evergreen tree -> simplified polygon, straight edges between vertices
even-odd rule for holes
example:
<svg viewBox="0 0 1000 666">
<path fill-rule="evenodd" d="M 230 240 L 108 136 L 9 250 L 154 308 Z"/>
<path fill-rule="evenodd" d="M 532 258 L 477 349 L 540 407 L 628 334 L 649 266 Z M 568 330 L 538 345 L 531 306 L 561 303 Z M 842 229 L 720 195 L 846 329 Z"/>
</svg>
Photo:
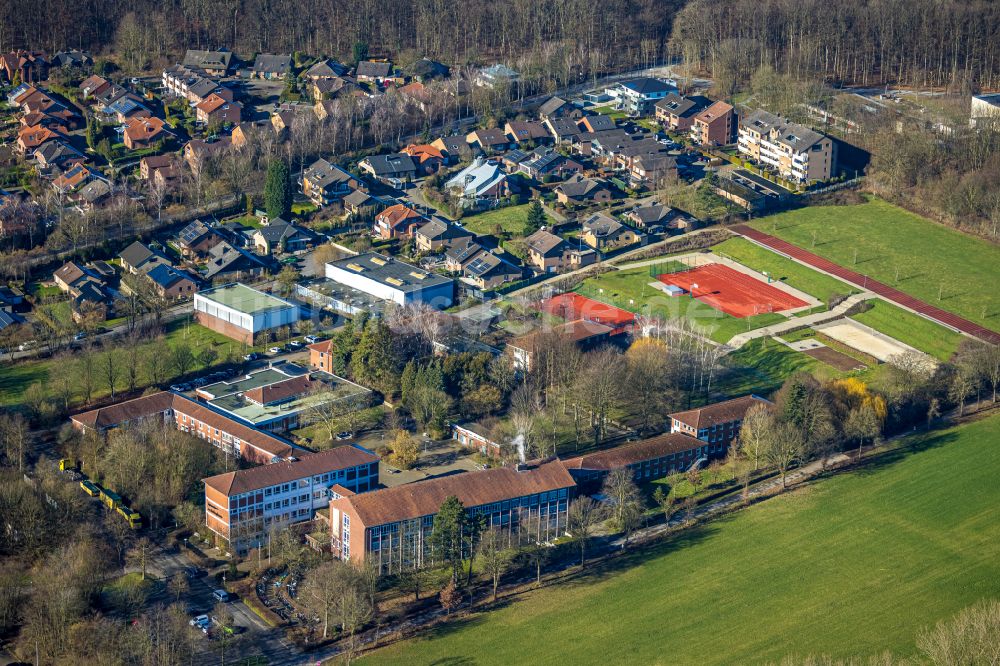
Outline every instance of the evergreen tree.
<svg viewBox="0 0 1000 666">
<path fill-rule="evenodd" d="M 353 46 L 353 58 L 355 65 L 361 61 L 367 60 L 369 53 L 369 48 L 367 43 L 363 41 L 357 41 Z"/>
<path fill-rule="evenodd" d="M 291 209 L 293 194 L 289 166 L 282 160 L 278 159 L 271 162 L 267 171 L 264 194 L 266 211 L 270 219 L 288 215 Z"/>
<path fill-rule="evenodd" d="M 526 236 L 538 230 L 547 223 L 548 219 L 540 200 L 536 198 L 532 200 L 528 213 L 527 220 L 527 227 L 525 231 Z"/>
<path fill-rule="evenodd" d="M 380 319 L 370 319 L 366 324 L 352 356 L 351 367 L 356 380 L 387 395 L 393 393 L 397 384 L 396 370 L 391 335 L 387 325 Z"/>
<path fill-rule="evenodd" d="M 463 559 L 463 544 L 467 523 L 467 518 L 464 506 L 456 496 L 450 496 L 444 500 L 434 519 L 430 541 L 436 558 L 451 565 L 452 571 L 452 581 L 456 581 Z"/>
<path fill-rule="evenodd" d="M 401 401 L 405 404 L 411 394 L 416 383 L 419 370 L 415 360 L 410 360 L 406 365 L 401 376 L 400 383 L 400 393 Z"/>
<path fill-rule="evenodd" d="M 97 123 L 92 119 L 88 117 L 86 128 L 86 139 L 87 145 L 90 150 L 95 150 L 100 138 L 100 132 Z"/>
</svg>

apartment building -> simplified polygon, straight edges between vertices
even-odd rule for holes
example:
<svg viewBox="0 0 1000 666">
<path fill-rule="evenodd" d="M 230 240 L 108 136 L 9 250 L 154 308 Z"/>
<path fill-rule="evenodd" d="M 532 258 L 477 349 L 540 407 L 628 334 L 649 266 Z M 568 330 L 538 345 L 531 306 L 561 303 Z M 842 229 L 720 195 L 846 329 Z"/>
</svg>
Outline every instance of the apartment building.
<svg viewBox="0 0 1000 666">
<path fill-rule="evenodd" d="M 346 488 L 332 487 L 334 498 L 329 505 L 331 544 L 332 552 L 341 559 L 359 561 L 370 555 L 384 574 L 422 566 L 430 555 L 430 539 L 434 518 L 446 498 L 456 496 L 470 516 L 483 516 L 491 529 L 513 529 L 530 526 L 532 540 L 548 541 L 565 532 L 569 503 L 576 485 L 562 462 L 553 460 L 435 478 L 358 495 Z M 518 536 L 511 539 L 522 538 L 522 530 L 517 530 Z"/>
<path fill-rule="evenodd" d="M 741 120 L 739 124 L 738 147 L 739 152 L 761 165 L 775 171 L 783 178 L 802 183 L 830 179 L 836 172 L 836 146 L 831 138 L 801 125 L 788 122 L 778 116 L 759 109 Z"/>
<path fill-rule="evenodd" d="M 703 407 L 670 414 L 671 424 L 671 433 L 681 433 L 715 445 L 727 446 L 738 436 L 744 417 L 751 407 L 758 404 L 770 406 L 772 402 L 754 395 L 749 395 L 709 405 Z"/>
<path fill-rule="evenodd" d="M 735 133 L 736 118 L 733 106 L 722 101 L 716 101 L 707 108 L 698 113 L 694 116 L 690 130 L 691 140 L 697 145 L 726 145 L 731 143 Z"/>
<path fill-rule="evenodd" d="M 266 542 L 266 536 L 273 527 L 284 527 L 310 522 L 316 517 L 316 511 L 327 507 L 332 496 L 329 490 L 333 487 L 360 494 L 378 486 L 378 456 L 358 446 L 347 445 L 269 465 L 229 472 L 204 479 L 206 525 L 214 533 L 229 543 L 234 551 L 241 554 Z"/>
</svg>

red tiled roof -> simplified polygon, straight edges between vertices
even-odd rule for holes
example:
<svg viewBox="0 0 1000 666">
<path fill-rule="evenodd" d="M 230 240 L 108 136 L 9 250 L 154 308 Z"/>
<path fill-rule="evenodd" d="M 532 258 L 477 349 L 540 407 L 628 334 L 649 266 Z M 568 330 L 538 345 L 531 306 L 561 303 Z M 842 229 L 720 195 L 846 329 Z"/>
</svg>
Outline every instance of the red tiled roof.
<svg viewBox="0 0 1000 666">
<path fill-rule="evenodd" d="M 422 216 L 414 210 L 403 204 L 397 204 L 387 208 L 378 215 L 376 219 L 380 222 L 384 222 L 390 227 L 394 229 L 405 223 L 407 220 L 416 219 L 422 219 Z"/>
<path fill-rule="evenodd" d="M 374 463 L 379 460 L 378 456 L 351 445 L 345 445 L 321 452 L 302 456 L 299 460 L 280 462 L 221 474 L 203 479 L 206 485 L 228 496 L 232 496 L 278 484 L 360 465 Z"/>
<path fill-rule="evenodd" d="M 130 119 L 126 122 L 125 135 L 132 141 L 147 141 L 157 136 L 162 132 L 165 125 L 164 121 L 155 117 L 135 117 Z"/>
<path fill-rule="evenodd" d="M 308 349 L 322 353 L 330 353 L 332 346 L 332 339 L 327 339 L 312 344 L 308 346 Z"/>
<path fill-rule="evenodd" d="M 688 410 L 668 415 L 670 417 L 696 429 L 708 428 L 714 425 L 743 419 L 747 411 L 755 404 L 771 405 L 769 401 L 754 395 L 748 395 L 737 398 L 705 406 L 697 409 Z"/>
<path fill-rule="evenodd" d="M 114 427 L 127 422 L 164 412 L 172 407 L 174 395 L 168 392 L 161 392 L 77 414 L 71 417 L 72 421 L 83 426 L 98 430 L 102 430 Z"/>
<path fill-rule="evenodd" d="M 365 527 L 370 527 L 435 514 L 447 497 L 455 496 L 468 508 L 559 489 L 575 487 L 575 483 L 561 461 L 555 460 L 532 465 L 523 471 L 517 471 L 513 468 L 499 468 L 440 477 L 361 494 L 335 501 L 349 503 Z"/>
<path fill-rule="evenodd" d="M 420 164 L 430 159 L 445 159 L 440 149 L 428 144 L 412 144 L 405 147 L 402 152 L 414 158 L 417 158 Z"/>
<path fill-rule="evenodd" d="M 694 437 L 680 433 L 667 433 L 648 439 L 607 450 L 581 456 L 564 461 L 567 468 L 573 469 L 607 471 L 623 468 L 630 465 L 697 448 L 705 445 L 705 442 Z"/>
<path fill-rule="evenodd" d="M 244 393 L 245 398 L 261 405 L 266 405 L 304 394 L 310 389 L 312 382 L 308 376 L 304 375 L 273 383 L 269 385 L 252 389 Z"/>
<path fill-rule="evenodd" d="M 558 335 L 567 337 L 571 341 L 579 343 L 597 336 L 608 335 L 614 331 L 613 327 L 593 321 L 579 319 L 551 328 L 552 332 Z M 522 350 L 533 351 L 542 331 L 535 331 L 511 340 L 509 345 Z"/>
</svg>

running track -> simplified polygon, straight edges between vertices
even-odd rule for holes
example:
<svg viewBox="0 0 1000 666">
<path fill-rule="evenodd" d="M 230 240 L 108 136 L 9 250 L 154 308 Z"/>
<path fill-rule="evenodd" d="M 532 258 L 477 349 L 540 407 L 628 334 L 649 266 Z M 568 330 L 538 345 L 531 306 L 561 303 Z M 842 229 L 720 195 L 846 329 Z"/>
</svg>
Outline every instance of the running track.
<svg viewBox="0 0 1000 666">
<path fill-rule="evenodd" d="M 977 338 L 995 344 L 1000 344 L 1000 334 L 975 323 L 931 305 L 864 275 L 847 269 L 824 258 L 774 236 L 763 233 L 744 224 L 730 226 L 731 230 L 745 237 L 860 287 L 865 288 L 891 301 L 924 315 L 933 320 L 945 324 Z"/>
</svg>

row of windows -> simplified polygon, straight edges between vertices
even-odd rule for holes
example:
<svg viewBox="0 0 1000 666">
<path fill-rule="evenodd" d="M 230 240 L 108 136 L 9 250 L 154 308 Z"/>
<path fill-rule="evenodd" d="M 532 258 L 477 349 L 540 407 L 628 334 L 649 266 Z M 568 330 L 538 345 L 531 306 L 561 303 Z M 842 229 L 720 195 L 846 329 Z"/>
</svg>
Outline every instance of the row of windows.
<svg viewBox="0 0 1000 666">
<path fill-rule="evenodd" d="M 270 486 L 263 489 L 237 495 L 233 497 L 234 504 L 241 506 L 263 502 L 263 498 L 295 491 L 296 489 L 309 487 L 314 482 L 319 484 L 334 483 L 339 483 L 343 481 L 353 481 L 373 475 L 377 475 L 378 471 L 377 462 L 372 464 L 349 468 L 345 470 L 338 470 L 309 478 L 308 477 L 287 483 Z M 364 481 L 366 491 L 369 483 Z"/>
</svg>

